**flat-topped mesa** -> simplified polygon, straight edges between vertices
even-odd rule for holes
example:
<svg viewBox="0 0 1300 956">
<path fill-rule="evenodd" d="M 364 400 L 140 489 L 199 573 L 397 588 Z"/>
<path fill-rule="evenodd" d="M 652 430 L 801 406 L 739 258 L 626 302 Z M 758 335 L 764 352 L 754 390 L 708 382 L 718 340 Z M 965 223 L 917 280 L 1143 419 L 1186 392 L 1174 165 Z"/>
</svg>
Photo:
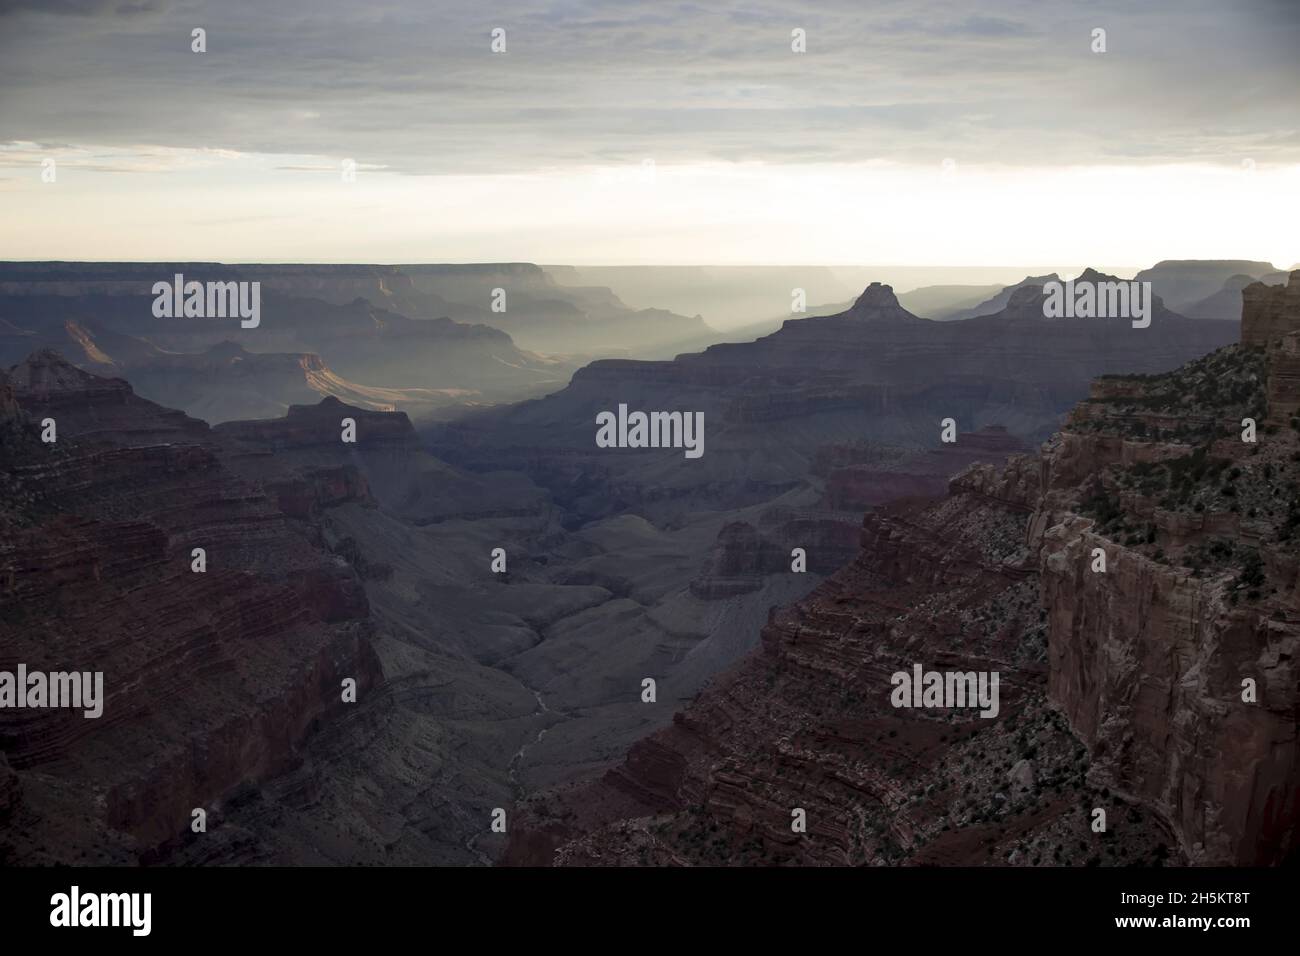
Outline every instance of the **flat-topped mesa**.
<svg viewBox="0 0 1300 956">
<path fill-rule="evenodd" d="M 260 265 L 256 264 L 236 265 L 202 262 L 180 263 L 50 263 L 6 263 L 0 267 L 0 295 L 138 295 L 149 290 L 158 279 L 170 280 L 177 272 L 190 281 L 260 281 L 263 292 L 316 297 L 337 304 L 359 296 L 367 296 L 379 299 L 413 289 L 412 279 L 397 267 L 390 265 Z"/>
<path fill-rule="evenodd" d="M 405 412 L 372 411 L 350 405 L 328 395 L 315 405 L 291 405 L 284 418 L 226 422 L 214 427 L 214 433 L 223 437 L 268 444 L 272 448 L 302 448 L 324 445 L 338 445 L 341 440 L 343 419 L 350 418 L 356 422 L 356 445 L 408 445 L 416 442 L 414 427 Z"/>
<path fill-rule="evenodd" d="M 845 314 L 848 318 L 877 322 L 922 322 L 927 321 L 909 312 L 901 306 L 891 286 L 874 281 L 864 291 Z"/>
<path fill-rule="evenodd" d="M 1253 282 L 1242 289 L 1242 310 L 1241 343 L 1245 346 L 1263 346 L 1281 341 L 1288 333 L 1300 333 L 1300 269 L 1290 273 L 1288 284 L 1284 286 Z"/>
<path fill-rule="evenodd" d="M 167 352 L 149 357 L 147 364 L 127 366 L 126 375 L 139 387 L 141 378 L 148 382 L 151 373 L 160 373 L 170 371 L 189 371 L 208 374 L 228 368 L 237 372 L 240 377 L 251 378 L 261 373 L 285 372 L 332 373 L 318 352 L 250 352 L 237 342 L 224 340 L 198 352 Z"/>
</svg>

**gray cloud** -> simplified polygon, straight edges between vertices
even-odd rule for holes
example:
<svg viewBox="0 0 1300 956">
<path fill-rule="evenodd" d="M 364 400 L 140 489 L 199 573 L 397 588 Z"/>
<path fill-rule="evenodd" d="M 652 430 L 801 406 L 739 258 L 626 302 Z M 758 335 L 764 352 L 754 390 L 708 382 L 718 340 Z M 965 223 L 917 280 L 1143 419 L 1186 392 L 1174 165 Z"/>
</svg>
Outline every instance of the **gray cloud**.
<svg viewBox="0 0 1300 956">
<path fill-rule="evenodd" d="M 59 16 L 104 17 L 121 17 L 160 12 L 169 5 L 161 0 L 0 0 L 0 18 L 25 12 L 34 12 Z"/>
<path fill-rule="evenodd" d="M 1002 0 L 973 15 L 967 3 L 932 0 L 863 4 L 859 1 L 629 4 L 621 0 L 543 0 L 475 6 L 446 2 L 377 0 L 174 2 L 19 2 L 0 0 L 0 141 L 214 148 L 288 155 L 344 157 L 407 174 L 503 171 L 592 162 L 751 160 L 782 162 L 892 160 L 933 164 L 950 155 L 964 163 L 1059 164 L 1204 160 L 1236 164 L 1245 154 L 1260 162 L 1299 162 L 1300 6 L 1275 0 L 1149 0 L 1141 4 Z M 498 25 L 507 31 L 507 54 L 489 53 L 489 32 Z M 1093 27 L 1107 29 L 1108 53 L 1099 56 L 1088 49 Z M 207 29 L 208 53 L 190 53 L 190 30 Z M 790 52 L 790 30 L 807 30 L 808 53 Z"/>
</svg>

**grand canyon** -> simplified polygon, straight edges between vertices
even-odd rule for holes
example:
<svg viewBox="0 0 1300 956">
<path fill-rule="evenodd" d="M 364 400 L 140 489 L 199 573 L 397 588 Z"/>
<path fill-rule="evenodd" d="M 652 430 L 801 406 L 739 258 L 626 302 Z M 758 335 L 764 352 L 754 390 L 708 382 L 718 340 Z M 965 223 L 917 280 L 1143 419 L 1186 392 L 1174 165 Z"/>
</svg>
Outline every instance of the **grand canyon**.
<svg viewBox="0 0 1300 956">
<path fill-rule="evenodd" d="M 531 945 L 565 931 L 658 944 L 670 932 L 811 936 L 849 916 L 873 945 L 1031 945 L 1172 928 L 1242 949 L 1252 929 L 1284 941 L 1300 845 L 1300 146 L 1300 4 L 1278 0 L 774 0 L 763 2 L 328 0 L 0 0 L 0 926 L 14 951 L 152 937 L 165 946 L 354 948 L 466 937 Z"/>
<path fill-rule="evenodd" d="M 1116 318 L 1045 318 L 1043 275 L 1002 288 L 971 316 L 920 317 L 877 281 L 839 312 L 790 318 L 767 334 L 738 333 L 667 360 L 653 357 L 666 336 L 709 334 L 676 319 L 656 327 L 637 357 L 528 351 L 481 315 L 433 316 L 439 304 L 507 289 L 519 328 L 652 321 L 607 289 L 568 286 L 536 265 L 436 268 L 11 263 L 0 268 L 0 310 L 10 364 L 3 377 L 0 670 L 102 671 L 102 719 L 44 708 L 0 710 L 0 851 L 8 864 L 1079 865 L 1279 864 L 1294 856 L 1296 833 L 1296 480 L 1300 459 L 1300 274 L 1267 270 L 1240 290 L 1239 317 L 1187 318 L 1163 302 L 1197 295 L 1238 263 L 1169 263 L 1149 328 Z M 140 278 L 174 272 L 264 281 L 261 326 L 245 331 L 232 319 L 153 320 Z M 604 448 L 594 439 L 599 413 L 620 406 L 700 412 L 708 440 L 698 460 L 672 448 Z M 918 666 L 1000 675 L 998 712 L 891 706 L 891 675 Z M 1088 269 L 1075 282 L 1115 280 Z"/>
</svg>

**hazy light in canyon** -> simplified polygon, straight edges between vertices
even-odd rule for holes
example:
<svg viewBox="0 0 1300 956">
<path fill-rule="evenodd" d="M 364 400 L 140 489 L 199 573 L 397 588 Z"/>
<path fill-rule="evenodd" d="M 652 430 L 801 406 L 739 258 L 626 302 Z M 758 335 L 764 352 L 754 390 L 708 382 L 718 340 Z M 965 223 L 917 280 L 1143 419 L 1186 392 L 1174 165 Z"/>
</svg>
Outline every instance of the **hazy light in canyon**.
<svg viewBox="0 0 1300 956">
<path fill-rule="evenodd" d="M 1149 264 L 1164 258 L 1256 258 L 1287 267 L 1300 258 L 1292 224 L 1300 217 L 1300 166 L 1206 165 L 1027 167 L 964 166 L 960 161 L 924 167 L 882 162 L 858 165 L 698 164 L 571 167 L 516 174 L 413 176 L 360 167 L 354 182 L 343 182 L 341 159 L 256 155 L 196 150 L 140 151 L 92 161 L 84 153 L 60 159 L 57 183 L 42 183 L 34 149 L 29 176 L 11 175 L 0 187 L 8 219 L 26 226 L 0 235 L 0 258 L 48 258 L 265 261 L 534 261 L 585 264 L 858 264 L 977 265 L 1055 262 Z"/>
</svg>

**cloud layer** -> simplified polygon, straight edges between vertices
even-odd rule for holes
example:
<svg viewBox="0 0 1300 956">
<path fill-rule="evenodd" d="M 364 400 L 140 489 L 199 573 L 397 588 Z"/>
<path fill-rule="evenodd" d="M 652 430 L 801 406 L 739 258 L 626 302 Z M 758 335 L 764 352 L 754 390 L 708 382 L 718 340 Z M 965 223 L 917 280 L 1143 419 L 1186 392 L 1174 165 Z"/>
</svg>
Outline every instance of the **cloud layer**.
<svg viewBox="0 0 1300 956">
<path fill-rule="evenodd" d="M 555 0 L 468 4 L 443 0 L 0 0 L 0 201 L 15 229 L 0 232 L 0 257 L 364 261 L 508 260 L 669 263 L 1149 263 L 1167 257 L 1298 259 L 1294 226 L 1300 204 L 1300 5 L 1290 0 L 1155 0 L 1086 3 L 1079 0 L 819 0 L 815 3 Z M 206 53 L 190 49 L 195 29 L 206 30 Z M 504 30 L 505 53 L 492 53 L 493 31 Z M 806 36 L 806 53 L 792 51 L 792 31 Z M 1105 33 L 1105 53 L 1093 52 L 1098 29 Z"/>
<path fill-rule="evenodd" d="M 943 161 L 1043 166 L 1112 163 L 1224 162 L 1291 163 L 1300 160 L 1300 5 L 1283 1 L 1149 0 L 1141 4 L 1006 0 L 974 8 L 966 2 L 673 3 L 631 4 L 618 0 L 476 4 L 409 2 L 222 2 L 6 0 L 0 12 L 0 140 L 111 149 L 188 148 L 356 161 L 406 174 L 518 172 L 586 164 L 732 162 L 798 163 L 885 160 L 922 165 Z M 191 29 L 207 31 L 207 53 L 191 53 Z M 507 52 L 490 52 L 491 30 L 505 29 Z M 806 31 L 807 53 L 791 52 L 791 30 Z M 1091 51 L 1093 29 L 1106 30 L 1106 53 Z"/>
</svg>

